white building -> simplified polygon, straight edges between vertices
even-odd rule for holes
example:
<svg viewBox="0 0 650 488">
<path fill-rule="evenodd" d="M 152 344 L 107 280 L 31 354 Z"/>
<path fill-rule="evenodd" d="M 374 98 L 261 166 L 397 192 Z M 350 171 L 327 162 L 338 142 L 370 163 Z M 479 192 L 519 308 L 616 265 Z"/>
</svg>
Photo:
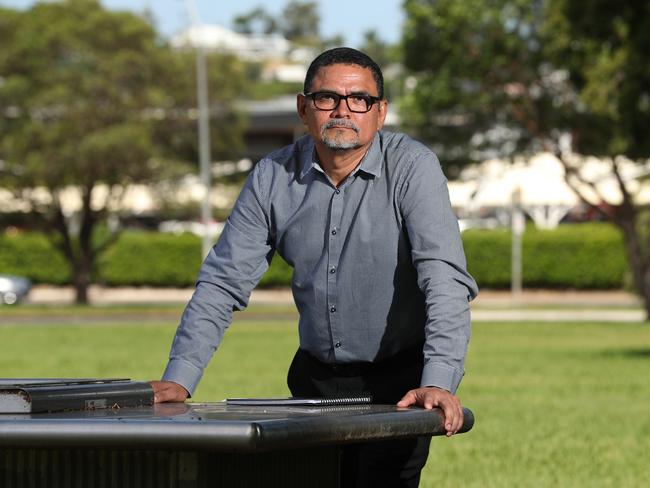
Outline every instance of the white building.
<svg viewBox="0 0 650 488">
<path fill-rule="evenodd" d="M 293 46 L 288 40 L 279 35 L 247 35 L 238 33 L 218 25 L 203 24 L 191 27 L 172 37 L 170 41 L 171 46 L 178 49 L 189 48 L 200 46 L 206 50 L 232 54 L 248 61 L 259 62 L 263 64 L 263 71 L 262 75 L 265 80 L 273 80 L 285 82 L 302 82 L 309 63 L 317 53 L 309 48 Z"/>
<path fill-rule="evenodd" d="M 551 229 L 556 227 L 569 211 L 583 203 L 566 181 L 564 168 L 558 159 L 548 153 L 540 153 L 527 160 L 520 158 L 512 162 L 501 160 L 490 160 L 465 168 L 458 179 L 449 183 L 452 205 L 463 218 L 492 213 L 503 225 L 508 222 L 514 198 L 518 198 L 522 209 L 539 228 Z M 575 165 L 583 181 L 579 183 L 574 176 L 573 182 L 592 205 L 619 205 L 623 199 L 620 188 L 612 172 L 610 163 L 591 157 L 580 159 L 575 155 Z M 643 165 L 621 158 L 619 165 L 621 175 L 636 204 L 650 203 L 650 181 L 647 177 L 650 172 L 650 161 Z"/>
</svg>

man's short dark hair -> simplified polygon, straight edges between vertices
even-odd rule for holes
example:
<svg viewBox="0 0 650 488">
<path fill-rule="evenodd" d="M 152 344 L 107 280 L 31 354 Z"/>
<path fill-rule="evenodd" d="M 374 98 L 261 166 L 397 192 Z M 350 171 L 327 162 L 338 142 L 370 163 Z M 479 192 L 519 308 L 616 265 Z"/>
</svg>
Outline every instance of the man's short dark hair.
<svg viewBox="0 0 650 488">
<path fill-rule="evenodd" d="M 314 59 L 307 70 L 304 83 L 304 93 L 308 93 L 312 82 L 318 71 L 323 67 L 338 64 L 356 65 L 370 70 L 376 83 L 379 98 L 383 99 L 384 95 L 384 87 L 383 76 L 380 68 L 375 61 L 371 59 L 368 55 L 358 50 L 346 47 L 338 47 L 323 52 Z"/>
</svg>

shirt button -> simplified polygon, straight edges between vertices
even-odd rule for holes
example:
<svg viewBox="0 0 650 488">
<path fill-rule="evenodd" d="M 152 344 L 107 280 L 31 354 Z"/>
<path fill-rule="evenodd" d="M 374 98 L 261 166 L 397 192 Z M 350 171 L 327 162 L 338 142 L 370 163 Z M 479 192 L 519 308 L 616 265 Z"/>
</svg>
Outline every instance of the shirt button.
<svg viewBox="0 0 650 488">
<path fill-rule="evenodd" d="M 330 268 L 330 273 L 333 274 L 336 272 L 336 266 L 335 268 L 334 266 Z"/>
<path fill-rule="evenodd" d="M 341 346 L 341 342 L 338 342 L 338 340 L 335 344 L 335 348 L 340 348 Z"/>
<path fill-rule="evenodd" d="M 336 235 L 337 234 L 337 230 L 336 229 L 332 229 L 331 233 L 332 235 Z"/>
<path fill-rule="evenodd" d="M 338 189 L 335 189 L 335 193 L 338 194 L 340 194 L 340 189 L 336 188 Z"/>
<path fill-rule="evenodd" d="M 332 306 L 330 308 L 330 312 L 333 313 L 337 312 L 336 311 L 336 307 Z"/>
</svg>

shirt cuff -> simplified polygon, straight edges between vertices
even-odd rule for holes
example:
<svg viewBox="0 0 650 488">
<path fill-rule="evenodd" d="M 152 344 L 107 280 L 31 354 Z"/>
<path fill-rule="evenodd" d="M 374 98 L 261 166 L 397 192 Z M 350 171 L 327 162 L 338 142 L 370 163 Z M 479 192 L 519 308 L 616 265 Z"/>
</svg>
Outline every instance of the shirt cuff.
<svg viewBox="0 0 650 488">
<path fill-rule="evenodd" d="M 163 381 L 171 381 L 180 385 L 188 391 L 190 397 L 191 397 L 199 382 L 203 373 L 200 369 L 188 362 L 180 359 L 170 359 L 168 363 L 162 378 Z"/>
<path fill-rule="evenodd" d="M 430 387 L 432 386 L 444 389 L 451 392 L 453 394 L 455 394 L 463 375 L 463 373 L 443 363 L 437 362 L 430 362 L 424 365 L 420 386 L 423 387 Z"/>
</svg>

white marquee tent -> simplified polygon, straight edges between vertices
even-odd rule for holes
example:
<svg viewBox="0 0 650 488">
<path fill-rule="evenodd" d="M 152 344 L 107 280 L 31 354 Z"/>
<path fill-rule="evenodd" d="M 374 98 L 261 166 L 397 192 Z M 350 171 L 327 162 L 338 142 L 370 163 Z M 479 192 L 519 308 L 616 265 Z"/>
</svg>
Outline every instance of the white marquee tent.
<svg viewBox="0 0 650 488">
<path fill-rule="evenodd" d="M 570 209 L 581 203 L 580 199 L 567 183 L 563 166 L 554 156 L 548 153 L 540 153 L 528 161 L 518 160 L 511 162 L 500 160 L 490 160 L 478 165 L 471 166 L 462 171 L 459 179 L 450 183 L 450 196 L 453 206 L 462 210 L 467 214 L 476 214 L 482 209 L 489 208 L 496 209 L 503 214 L 509 214 L 514 199 L 517 194 L 522 208 L 540 228 L 555 228 Z M 614 205 L 620 203 L 622 197 L 616 181 L 612 174 L 609 163 L 593 158 L 587 158 L 580 166 L 580 173 L 583 179 L 594 184 L 597 192 L 585 184 L 578 185 L 590 202 L 595 204 L 606 203 Z M 621 174 L 638 203 L 650 202 L 650 181 L 641 179 L 642 176 L 650 174 L 650 162 L 644 167 L 630 161 L 620 161 Z"/>
</svg>

